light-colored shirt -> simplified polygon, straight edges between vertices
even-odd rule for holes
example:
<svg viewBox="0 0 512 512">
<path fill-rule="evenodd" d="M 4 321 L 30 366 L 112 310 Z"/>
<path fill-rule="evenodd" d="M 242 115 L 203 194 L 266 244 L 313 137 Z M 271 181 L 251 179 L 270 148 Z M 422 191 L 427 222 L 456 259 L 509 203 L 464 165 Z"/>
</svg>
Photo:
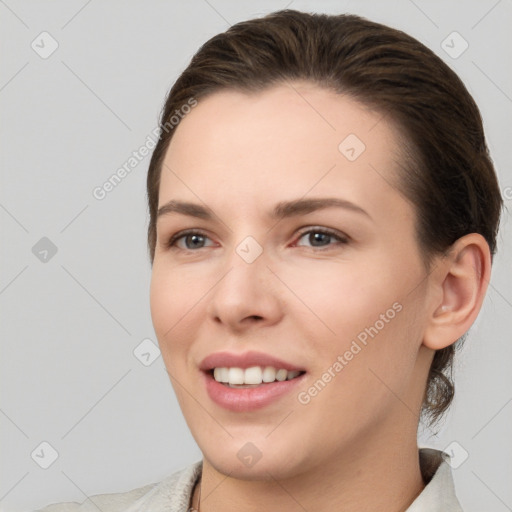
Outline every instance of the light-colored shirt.
<svg viewBox="0 0 512 512">
<path fill-rule="evenodd" d="M 104 494 L 92 496 L 81 504 L 74 502 L 52 504 L 36 512 L 96 512 L 100 511 L 105 512 L 188 512 L 191 506 L 191 498 L 194 487 L 201 475 L 202 462 L 198 461 L 171 475 L 160 482 L 147 485 L 127 492 L 111 494 Z M 409 507 L 406 512 L 463 512 L 456 497 L 449 459 L 447 454 L 438 450 L 427 448 L 419 448 L 420 469 L 426 486 L 420 494 Z"/>
</svg>

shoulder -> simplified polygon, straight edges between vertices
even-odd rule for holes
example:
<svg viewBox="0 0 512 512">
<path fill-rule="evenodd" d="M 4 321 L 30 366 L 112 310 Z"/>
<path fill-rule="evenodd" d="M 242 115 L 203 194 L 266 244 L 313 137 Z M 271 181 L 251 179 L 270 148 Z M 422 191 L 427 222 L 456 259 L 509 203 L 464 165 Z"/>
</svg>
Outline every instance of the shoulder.
<svg viewBox="0 0 512 512">
<path fill-rule="evenodd" d="M 419 459 L 421 472 L 426 485 L 424 489 L 407 510 L 407 512 L 463 512 L 455 492 L 453 477 L 450 464 L 450 455 L 442 451 L 430 448 L 420 448 L 419 453 Z"/>
<path fill-rule="evenodd" d="M 156 512 L 160 510 L 168 512 L 187 510 L 190 497 L 195 482 L 201 471 L 201 462 L 196 462 L 172 474 L 160 482 L 150 484 L 125 492 L 94 495 L 89 497 L 81 503 L 73 502 L 53 503 L 35 512 L 96 512 L 100 511 L 105 512 L 128 512 L 133 505 L 133 510 L 151 510 Z"/>
<path fill-rule="evenodd" d="M 75 502 L 68 502 L 56 503 L 49 505 L 44 508 L 37 511 L 38 512 L 97 512 L 100 510 L 107 512 L 121 512 L 148 493 L 158 484 L 154 483 L 126 492 L 104 494 L 91 496 L 81 503 Z"/>
</svg>

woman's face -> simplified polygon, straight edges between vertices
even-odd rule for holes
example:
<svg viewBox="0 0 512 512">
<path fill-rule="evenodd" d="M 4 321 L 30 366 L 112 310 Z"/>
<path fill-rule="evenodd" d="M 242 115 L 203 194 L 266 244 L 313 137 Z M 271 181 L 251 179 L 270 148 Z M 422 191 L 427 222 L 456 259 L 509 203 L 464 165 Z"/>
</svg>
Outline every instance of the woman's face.
<svg viewBox="0 0 512 512">
<path fill-rule="evenodd" d="M 375 451 L 384 443 L 401 443 L 404 429 L 415 438 L 419 411 L 432 353 L 422 345 L 430 284 L 415 236 L 415 208 L 395 189 L 399 144 L 395 132 L 382 116 L 345 97 L 304 82 L 292 86 L 280 85 L 254 95 L 231 91 L 218 92 L 203 100 L 179 123 L 167 152 L 161 176 L 157 238 L 151 286 L 151 314 L 164 361 L 189 428 L 207 460 L 216 470 L 245 478 L 283 478 L 339 462 L 342 457 L 356 458 Z M 279 380 L 243 387 L 235 384 L 275 379 Z M 216 376 L 232 384 L 218 383 L 212 375 L 214 366 Z"/>
</svg>

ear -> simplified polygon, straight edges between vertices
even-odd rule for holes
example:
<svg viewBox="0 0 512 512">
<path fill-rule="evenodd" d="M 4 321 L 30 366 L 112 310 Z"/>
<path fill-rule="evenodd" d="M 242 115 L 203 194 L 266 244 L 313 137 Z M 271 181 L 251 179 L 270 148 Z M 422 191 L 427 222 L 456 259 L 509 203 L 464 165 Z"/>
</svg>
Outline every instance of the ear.
<svg viewBox="0 0 512 512">
<path fill-rule="evenodd" d="M 470 329 L 481 308 L 490 278 L 491 264 L 490 249 L 484 237 L 479 234 L 471 233 L 457 240 L 453 245 L 447 255 L 440 258 L 431 277 L 431 303 L 429 307 L 429 313 L 428 324 L 424 334 L 423 345 L 434 350 L 442 349 L 452 344 Z"/>
</svg>

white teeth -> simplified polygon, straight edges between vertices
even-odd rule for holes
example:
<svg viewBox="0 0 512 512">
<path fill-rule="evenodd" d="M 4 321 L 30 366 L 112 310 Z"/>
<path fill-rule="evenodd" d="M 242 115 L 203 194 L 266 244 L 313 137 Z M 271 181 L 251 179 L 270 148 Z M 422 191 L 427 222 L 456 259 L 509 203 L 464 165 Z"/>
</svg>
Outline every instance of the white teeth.
<svg viewBox="0 0 512 512">
<path fill-rule="evenodd" d="M 276 380 L 281 381 L 290 380 L 298 376 L 302 372 L 298 371 L 288 371 L 285 369 L 276 369 L 273 367 L 263 367 L 255 366 L 245 369 L 234 367 L 222 367 L 214 368 L 213 374 L 214 378 L 217 382 L 225 383 L 229 385 L 237 386 L 244 385 L 260 385 L 263 383 L 270 383 Z"/>
<path fill-rule="evenodd" d="M 275 368 L 271 367 L 265 367 L 262 374 L 262 378 L 263 382 L 267 383 L 274 382 L 276 376 L 276 372 Z"/>
<path fill-rule="evenodd" d="M 286 379 L 288 373 L 287 370 L 283 369 L 279 369 L 276 373 L 276 380 L 281 381 L 287 380 Z"/>
<path fill-rule="evenodd" d="M 229 382 L 229 369 L 224 367 L 222 368 L 215 368 L 214 371 L 214 377 L 216 381 L 225 383 Z"/>
<path fill-rule="evenodd" d="M 257 367 L 252 367 L 245 369 L 244 376 L 244 384 L 255 384 L 257 385 L 262 383 L 262 372 L 261 368 L 256 366 Z"/>
<path fill-rule="evenodd" d="M 228 383 L 233 384 L 244 384 L 244 373 L 245 373 L 243 369 L 234 367 L 230 367 L 229 370 L 228 379 Z"/>
</svg>

